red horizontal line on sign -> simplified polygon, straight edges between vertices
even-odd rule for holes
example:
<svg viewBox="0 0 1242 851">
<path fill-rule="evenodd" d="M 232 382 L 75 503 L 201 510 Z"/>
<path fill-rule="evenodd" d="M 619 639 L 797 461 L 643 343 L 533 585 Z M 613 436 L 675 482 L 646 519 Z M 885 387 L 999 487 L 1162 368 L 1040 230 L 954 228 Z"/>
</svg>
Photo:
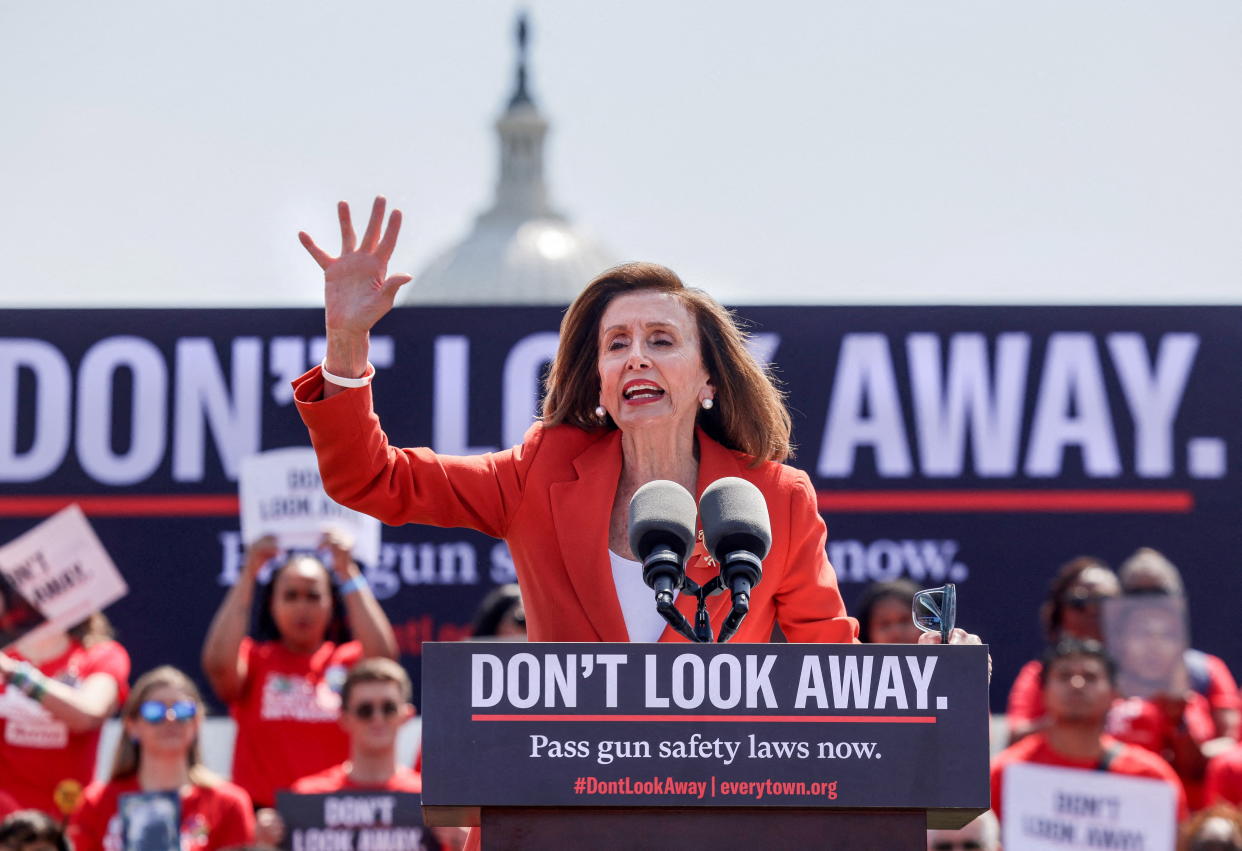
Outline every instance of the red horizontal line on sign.
<svg viewBox="0 0 1242 851">
<path fill-rule="evenodd" d="M 935 716 L 815 716 L 793 715 L 620 715 L 552 714 L 475 714 L 471 716 L 471 721 L 519 721 L 546 722 L 550 721 L 627 722 L 754 722 L 799 723 L 907 723 L 930 724 L 938 723 Z"/>
<path fill-rule="evenodd" d="M 929 490 L 869 491 L 818 491 L 818 509 L 835 513 L 920 512 L 1043 513 L 1074 512 L 1116 513 L 1190 513 L 1194 507 L 1193 493 L 1183 490 L 1143 491 L 1103 490 Z"/>
<path fill-rule="evenodd" d="M 0 517 L 46 517 L 74 503 L 79 505 L 88 517 L 139 517 L 237 516 L 239 509 L 239 500 L 236 494 L 179 494 L 175 495 L 41 495 L 0 497 Z"/>
</svg>

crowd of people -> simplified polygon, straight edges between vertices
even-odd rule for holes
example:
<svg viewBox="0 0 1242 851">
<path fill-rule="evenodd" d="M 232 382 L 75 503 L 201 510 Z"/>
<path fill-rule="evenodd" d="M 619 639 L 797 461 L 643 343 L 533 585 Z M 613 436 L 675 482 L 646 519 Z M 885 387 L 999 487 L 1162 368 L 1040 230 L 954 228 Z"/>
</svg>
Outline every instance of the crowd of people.
<svg viewBox="0 0 1242 851">
<path fill-rule="evenodd" d="M 910 619 L 914 586 L 896 583 L 873 587 L 848 614 L 826 552 L 827 531 L 808 475 L 785 463 L 791 452 L 792 421 L 781 390 L 749 351 L 745 332 L 718 302 L 656 263 L 628 263 L 601 273 L 567 309 L 539 418 L 514 448 L 470 457 L 390 447 L 372 405 L 368 336 L 410 276 L 387 274 L 402 219 L 378 197 L 360 240 L 346 204 L 340 204 L 341 252 L 335 258 L 303 233 L 300 240 L 325 274 L 325 359 L 294 382 L 294 401 L 311 437 L 326 492 L 337 502 L 387 522 L 471 528 L 507 542 L 522 593 L 496 592 L 476 622 L 492 634 L 528 633 L 531 641 L 668 641 L 678 636 L 654 609 L 640 543 L 629 536 L 631 498 L 653 482 L 681 487 L 690 502 L 726 477 L 759 496 L 771 520 L 762 545 L 762 584 L 732 582 L 733 605 L 749 607 L 734 642 L 767 642 L 777 633 L 794 642 L 982 643 L 964 630 L 921 632 Z M 342 539 L 328 537 L 326 558 L 288 557 L 262 586 L 259 573 L 277 553 L 271 540 L 256 541 L 209 627 L 201 659 L 206 679 L 238 724 L 230 782 L 207 771 L 198 754 L 204 705 L 189 676 L 166 666 L 141 675 L 130 688 L 129 660 L 102 618 L 0 654 L 0 812 L 17 809 L 0 830 L 0 841 L 28 851 L 71 841 L 79 851 L 123 847 L 118 801 L 133 791 L 172 793 L 181 801 L 180 846 L 194 851 L 279 842 L 287 827 L 273 807 L 278 790 L 421 789 L 418 768 L 397 765 L 395 733 L 412 709 L 391 626 Z M 1024 666 L 1009 697 L 1009 743 L 992 764 L 993 811 L 962 831 L 929 834 L 929 849 L 995 847 L 1005 817 L 1007 769 L 1029 763 L 1141 777 L 1168 785 L 1189 849 L 1242 849 L 1236 810 L 1242 794 L 1238 688 L 1222 660 L 1187 646 L 1182 579 L 1166 558 L 1144 549 L 1114 573 L 1097 558 L 1077 558 L 1056 573 L 1042 614 L 1048 652 Z M 689 525 L 680 543 L 685 576 L 700 585 L 721 573 L 714 543 Z M 125 728 L 106 783 L 91 785 L 101 723 L 119 710 Z M 431 845 L 479 847 L 480 833 L 438 829 L 424 834 Z M 694 594 L 663 588 L 665 607 L 695 618 Z M 1102 602 L 1128 597 L 1130 604 L 1110 627 L 1101 620 Z M 710 617 L 718 635 L 729 607 L 721 604 Z M 48 817 L 68 830 L 50 840 Z"/>
<path fill-rule="evenodd" d="M 193 850 L 279 844 L 286 829 L 274 807 L 277 790 L 310 793 L 357 790 L 421 791 L 420 765 L 399 765 L 396 744 L 399 729 L 414 713 L 409 676 L 399 663 L 387 618 L 339 536 L 325 537 L 326 564 L 310 554 L 283 557 L 269 538 L 250 547 L 239 580 L 221 603 L 203 644 L 203 672 L 238 724 L 230 781 L 203 765 L 199 745 L 205 705 L 191 676 L 165 665 L 130 681 L 129 657 L 100 614 L 71 630 L 0 652 L 0 816 L 0 849 L 121 849 L 119 796 L 138 791 L 178 790 L 184 847 Z M 1185 643 L 1185 623 L 1164 624 L 1164 612 L 1185 610 L 1183 583 L 1171 561 L 1144 548 L 1113 571 L 1098 558 L 1074 558 L 1054 574 L 1041 614 L 1048 650 L 1022 667 L 1008 695 L 1007 745 L 992 757 L 991 811 L 960 831 L 928 831 L 928 851 L 1000 848 L 1007 766 L 1028 763 L 1154 779 L 1172 788 L 1186 849 L 1242 849 L 1242 745 L 1238 744 L 1242 697 L 1225 662 Z M 885 644 L 914 643 L 919 637 L 910 612 L 917 585 L 901 580 L 868 586 L 856 602 L 860 641 Z M 487 595 L 474 619 L 474 635 L 522 638 L 526 616 L 517 586 L 502 586 Z M 118 711 L 124 728 L 103 783 L 92 783 L 101 724 Z M 432 847 L 463 847 L 465 831 L 437 827 L 427 835 Z M 1100 613 L 1108 600 L 1131 604 L 1116 629 L 1106 630 Z M 1175 692 L 1143 690 L 1144 676 L 1153 683 L 1175 683 Z M 258 573 L 270 560 L 278 565 L 261 587 Z"/>
<path fill-rule="evenodd" d="M 1040 614 L 1047 651 L 1021 668 L 1007 696 L 1006 746 L 993 756 L 991 771 L 991 812 L 960 831 L 929 831 L 928 851 L 999 848 L 1004 813 L 1006 768 L 1022 762 L 1158 780 L 1171 788 L 1181 826 L 1181 849 L 1242 849 L 1242 745 L 1238 745 L 1242 697 L 1230 669 L 1220 658 L 1189 646 L 1184 585 L 1176 565 L 1156 550 L 1141 547 L 1115 571 L 1097 557 L 1075 557 L 1054 573 Z M 860 596 L 855 609 L 862 641 L 906 644 L 918 636 L 908 617 L 917 585 L 901 580 L 870 585 Z M 1103 611 L 1111 604 L 1115 613 L 1107 629 Z"/>
</svg>

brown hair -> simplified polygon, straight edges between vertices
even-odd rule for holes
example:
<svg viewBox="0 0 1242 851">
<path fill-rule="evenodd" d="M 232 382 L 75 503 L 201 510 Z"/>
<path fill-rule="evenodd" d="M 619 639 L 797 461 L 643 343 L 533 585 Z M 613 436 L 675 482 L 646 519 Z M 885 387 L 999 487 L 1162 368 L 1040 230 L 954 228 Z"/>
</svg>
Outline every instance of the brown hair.
<svg viewBox="0 0 1242 851">
<path fill-rule="evenodd" d="M 1082 555 L 1071 560 L 1060 567 L 1050 584 L 1048 595 L 1040 610 L 1041 622 L 1044 628 L 1046 642 L 1054 645 L 1061 637 L 1061 629 L 1063 624 L 1065 603 L 1064 598 L 1068 591 L 1089 568 L 1101 568 L 1109 573 L 1113 572 L 1109 565 L 1097 557 Z"/>
<path fill-rule="evenodd" d="M 1218 803 L 1196 813 L 1181 827 L 1178 845 L 1178 851 L 1195 851 L 1198 846 L 1199 835 L 1209 821 L 1216 819 L 1221 819 L 1229 824 L 1235 837 L 1242 838 L 1242 811 L 1226 803 Z"/>
<path fill-rule="evenodd" d="M 164 665 L 147 672 L 136 681 L 120 712 L 124 720 L 138 718 L 140 706 L 156 688 L 165 686 L 181 690 L 196 704 L 199 716 L 203 715 L 203 703 L 200 692 L 192 679 L 175 667 Z M 136 775 L 140 764 L 141 752 L 140 745 L 129 736 L 122 733 L 115 753 L 111 778 L 113 781 Z M 190 782 L 195 786 L 214 787 L 221 783 L 221 778 L 207 768 L 202 761 L 199 742 L 197 736 L 191 743 L 187 756 Z"/>
<path fill-rule="evenodd" d="M 673 271 L 659 264 L 635 262 L 614 267 L 598 275 L 571 304 L 561 324 L 559 348 L 550 368 L 542 416 L 546 425 L 570 424 L 584 429 L 617 428 L 609 416 L 602 423 L 593 412 L 599 401 L 600 385 L 598 370 L 599 326 L 608 304 L 617 296 L 647 290 L 673 294 L 680 299 L 697 321 L 703 363 L 715 390 L 715 407 L 698 413 L 698 423 L 715 441 L 753 457 L 755 465 L 765 460 L 784 461 L 792 454 L 790 417 L 782 393 L 767 370 L 755 361 L 746 347 L 748 336 L 733 314 L 700 289 L 687 287 Z"/>
<path fill-rule="evenodd" d="M 398 685 L 403 702 L 409 702 L 412 694 L 412 688 L 409 676 L 400 664 L 388 658 L 376 657 L 362 660 L 351 668 L 340 690 L 341 706 L 343 710 L 348 708 L 350 693 L 356 685 L 368 682 L 390 682 Z"/>
<path fill-rule="evenodd" d="M 108 618 L 101 612 L 95 612 L 82 621 L 70 627 L 66 631 L 71 638 L 77 641 L 85 648 L 89 648 L 95 645 L 114 638 L 115 632 Z"/>
</svg>

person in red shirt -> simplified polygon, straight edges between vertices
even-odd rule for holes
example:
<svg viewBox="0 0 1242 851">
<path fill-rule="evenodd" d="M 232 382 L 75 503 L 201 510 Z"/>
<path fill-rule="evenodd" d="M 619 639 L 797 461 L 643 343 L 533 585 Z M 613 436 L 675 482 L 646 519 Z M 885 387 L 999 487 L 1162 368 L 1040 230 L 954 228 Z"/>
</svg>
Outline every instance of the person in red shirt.
<svg viewBox="0 0 1242 851">
<path fill-rule="evenodd" d="M 23 808 L 37 809 L 62 819 L 74 809 L 85 785 L 94 777 L 100 729 L 127 696 L 131 659 L 123 646 L 113 640 L 107 618 L 98 613 L 70 629 L 21 641 L 0 654 L 0 786 Z"/>
<path fill-rule="evenodd" d="M 400 665 L 388 659 L 378 658 L 362 661 L 352 668 L 341 690 L 342 709 L 339 724 L 349 738 L 350 759 L 318 773 L 301 778 L 292 785 L 291 791 L 301 794 L 326 794 L 350 790 L 389 791 L 420 793 L 422 788 L 421 776 L 417 771 L 398 764 L 396 750 L 399 729 L 414 715 L 409 677 Z M 259 840 L 276 846 L 283 839 L 284 828 L 278 814 L 270 810 L 261 810 Z M 459 828 L 431 828 L 440 846 L 447 849 L 463 847 L 467 832 Z"/>
<path fill-rule="evenodd" d="M 70 822 L 69 836 L 76 851 L 120 851 L 124 845 L 118 805 L 122 795 L 139 792 L 177 792 L 180 798 L 180 848 L 184 851 L 208 851 L 248 843 L 254 840 L 254 819 L 251 801 L 243 789 L 219 778 L 203 766 L 198 748 L 203 715 L 202 701 L 195 684 L 181 671 L 164 665 L 140 677 L 122 710 L 124 729 L 117 748 L 110 782 L 90 785 Z"/>
<path fill-rule="evenodd" d="M 279 553 L 272 538 L 263 538 L 250 548 L 237 583 L 227 594 L 210 627 L 203 648 L 203 668 L 217 696 L 229 706 L 238 728 L 231 776 L 259 806 L 273 806 L 277 789 L 288 788 L 294 780 L 345 760 L 349 742 L 337 722 L 340 708 L 339 691 L 349 668 L 362 657 L 396 658 L 397 648 L 392 627 L 349 554 L 349 541 L 331 532 L 324 539 L 331 554 L 331 571 L 315 557 L 295 555 L 273 574 L 259 605 L 258 641 L 246 637 L 252 600 L 260 568 Z M 347 641 L 346 623 L 358 640 Z M 332 583 L 333 573 L 340 582 L 339 588 Z"/>
<path fill-rule="evenodd" d="M 1213 737 L 1225 740 L 1208 749 L 1214 754 L 1223 752 L 1242 737 L 1242 699 L 1236 681 L 1226 664 L 1218 657 L 1196 649 L 1188 649 L 1182 654 L 1189 681 L 1189 690 L 1202 695 L 1206 700 L 1213 724 Z M 1118 572 L 1123 593 L 1128 596 L 1153 595 L 1185 599 L 1184 584 L 1179 570 L 1167 557 L 1153 549 L 1145 547 L 1139 549 L 1123 562 Z"/>
<path fill-rule="evenodd" d="M 1043 697 L 1049 721 L 1042 731 L 1028 735 L 996 756 L 991 767 L 991 808 L 1003 822 L 1003 787 L 1006 767 L 1019 762 L 1110 772 L 1129 776 L 1156 779 L 1170 784 L 1176 791 L 1179 821 L 1188 815 L 1183 785 L 1174 771 L 1163 759 L 1140 747 L 1126 744 L 1104 733 L 1104 720 L 1115 697 L 1115 667 L 1099 642 L 1079 639 L 1064 639 L 1049 650 L 1042 663 Z"/>
<path fill-rule="evenodd" d="M 1079 556 L 1061 567 L 1052 581 L 1048 595 L 1039 612 L 1045 639 L 1050 646 L 1066 637 L 1101 641 L 1102 637 L 1100 618 L 1100 602 L 1120 594 L 1120 585 L 1114 572 L 1102 560 L 1089 556 Z M 1006 715 L 1011 744 L 1040 729 L 1047 723 L 1042 694 L 1042 662 L 1036 658 L 1022 667 L 1009 694 Z"/>
</svg>

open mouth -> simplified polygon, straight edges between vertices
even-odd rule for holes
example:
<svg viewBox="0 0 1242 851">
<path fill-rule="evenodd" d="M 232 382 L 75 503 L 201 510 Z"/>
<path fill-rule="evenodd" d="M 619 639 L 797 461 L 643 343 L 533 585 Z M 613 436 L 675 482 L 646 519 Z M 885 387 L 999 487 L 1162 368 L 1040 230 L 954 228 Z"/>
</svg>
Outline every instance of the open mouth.
<svg viewBox="0 0 1242 851">
<path fill-rule="evenodd" d="M 659 399 L 665 395 L 665 390 L 654 383 L 642 381 L 635 381 L 623 386 L 622 397 L 627 401 L 639 402 Z"/>
</svg>

